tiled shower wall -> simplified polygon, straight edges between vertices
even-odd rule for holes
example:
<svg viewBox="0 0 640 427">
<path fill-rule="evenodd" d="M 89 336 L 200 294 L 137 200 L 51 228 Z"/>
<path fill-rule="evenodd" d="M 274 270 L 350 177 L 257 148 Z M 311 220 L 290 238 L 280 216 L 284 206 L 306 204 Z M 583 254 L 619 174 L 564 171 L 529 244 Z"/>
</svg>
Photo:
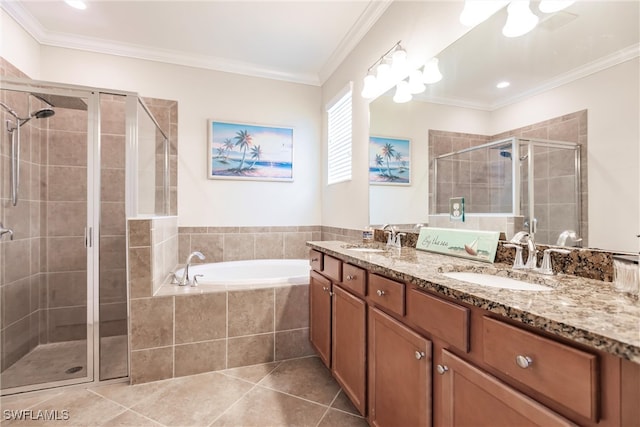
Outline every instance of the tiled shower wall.
<svg viewBox="0 0 640 427">
<path fill-rule="evenodd" d="M 0 116 L 2 127 L 0 131 L 0 174 L 1 178 L 0 197 L 0 222 L 14 231 L 13 241 L 6 234 L 0 241 L 0 291 L 1 315 L 0 322 L 1 370 L 4 370 L 38 345 L 41 339 L 46 340 L 46 327 L 41 338 L 41 322 L 46 325 L 46 305 L 44 304 L 46 256 L 45 246 L 46 240 L 40 236 L 44 215 L 40 177 L 44 172 L 42 164 L 46 154 L 42 133 L 38 127 L 43 122 L 32 120 L 21 128 L 20 172 L 21 187 L 20 202 L 15 207 L 10 204 L 10 156 L 11 138 L 5 126 L 7 120 L 16 120 L 2 109 Z M 23 112 L 28 110 L 27 98 L 24 94 L 2 91 L 2 101 L 16 111 Z M 0 57 L 0 75 L 24 78 L 24 74 Z"/>
<path fill-rule="evenodd" d="M 434 203 L 435 180 L 433 173 L 433 159 L 439 155 L 511 137 L 534 138 L 578 143 L 581 147 L 581 204 L 582 218 L 579 233 L 584 239 L 583 246 L 587 246 L 588 226 L 587 189 L 587 111 L 584 110 L 491 136 L 475 135 L 433 130 L 429 130 L 430 186 L 430 199 L 431 213 L 448 212 L 448 199 L 464 194 L 472 208 L 471 212 L 510 212 L 511 175 L 508 166 L 511 162 L 505 158 L 489 158 L 488 150 L 463 154 L 448 164 L 439 163 L 437 190 L 438 194 L 438 205 Z M 572 177 L 573 169 L 562 165 L 574 165 L 565 150 L 541 150 L 536 156 L 535 184 L 536 214 L 538 221 L 537 235 L 542 242 L 555 243 L 560 232 L 574 227 L 572 221 L 576 209 L 572 202 L 575 192 Z M 449 226 L 472 228 L 479 226 L 472 221 L 466 224 L 448 223 Z M 430 220 L 430 226 L 442 220 L 439 216 L 435 222 Z M 515 218 L 513 222 L 517 228 L 519 219 Z"/>
</svg>

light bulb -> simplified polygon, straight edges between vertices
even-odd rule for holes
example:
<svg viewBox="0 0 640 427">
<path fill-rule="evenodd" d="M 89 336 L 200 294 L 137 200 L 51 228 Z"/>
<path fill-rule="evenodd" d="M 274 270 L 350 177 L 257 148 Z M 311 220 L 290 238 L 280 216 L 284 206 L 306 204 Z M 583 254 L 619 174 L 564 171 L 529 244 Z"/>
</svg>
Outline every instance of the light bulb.
<svg viewBox="0 0 640 427">
<path fill-rule="evenodd" d="M 405 80 L 401 80 L 397 85 L 395 94 L 392 100 L 397 103 L 405 103 L 411 100 L 412 96 L 410 92 L 409 83 Z"/>
<path fill-rule="evenodd" d="M 370 99 L 375 97 L 378 89 L 376 77 L 372 74 L 368 74 L 364 80 L 364 86 L 361 95 L 363 98 Z"/>
<path fill-rule="evenodd" d="M 504 0 L 465 0 L 464 8 L 460 16 L 460 21 L 463 25 L 471 27 L 475 26 L 487 19 L 505 5 L 508 3 Z"/>
<path fill-rule="evenodd" d="M 439 62 L 438 58 L 431 58 L 427 63 L 424 68 L 423 75 L 423 82 L 426 84 L 432 84 L 437 82 L 441 80 L 443 76 L 440 71 L 438 66 Z"/>
<path fill-rule="evenodd" d="M 542 0 L 539 4 L 539 10 L 544 13 L 554 13 L 564 9 L 569 6 L 575 2 L 575 0 Z"/>
<path fill-rule="evenodd" d="M 537 24 L 539 20 L 538 16 L 532 13 L 529 7 L 529 0 L 514 0 L 509 5 L 507 10 L 508 12 L 507 22 L 503 28 L 503 35 L 507 37 L 517 37 L 525 34 L 533 29 Z"/>
<path fill-rule="evenodd" d="M 70 6 L 76 9 L 81 10 L 85 10 L 87 7 L 86 3 L 84 1 L 80 0 L 65 0 L 65 3 Z"/>
</svg>

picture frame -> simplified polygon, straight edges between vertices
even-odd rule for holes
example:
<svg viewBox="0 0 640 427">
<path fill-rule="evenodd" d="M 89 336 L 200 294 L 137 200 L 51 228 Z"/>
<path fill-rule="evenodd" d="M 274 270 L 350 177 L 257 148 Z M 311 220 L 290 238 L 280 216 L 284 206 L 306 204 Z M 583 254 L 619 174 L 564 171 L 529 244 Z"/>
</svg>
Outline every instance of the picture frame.
<svg viewBox="0 0 640 427">
<path fill-rule="evenodd" d="M 293 128 L 287 127 L 214 120 L 210 119 L 208 123 L 208 179 L 217 179 L 274 181 L 293 182 Z"/>
<path fill-rule="evenodd" d="M 411 139 L 405 138 L 377 136 L 370 136 L 369 141 L 369 185 L 394 185 L 407 186 L 411 185 Z"/>
</svg>

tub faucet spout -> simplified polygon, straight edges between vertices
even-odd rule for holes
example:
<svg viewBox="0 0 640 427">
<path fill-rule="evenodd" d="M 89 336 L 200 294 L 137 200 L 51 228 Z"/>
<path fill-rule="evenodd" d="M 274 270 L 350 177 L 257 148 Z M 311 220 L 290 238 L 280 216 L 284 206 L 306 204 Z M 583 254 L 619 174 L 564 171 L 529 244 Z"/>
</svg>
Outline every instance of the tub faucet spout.
<svg viewBox="0 0 640 427">
<path fill-rule="evenodd" d="M 185 286 L 189 284 L 190 283 L 189 272 L 189 268 L 191 263 L 194 256 L 204 261 L 205 257 L 202 253 L 198 251 L 193 251 L 188 257 L 185 264 L 184 273 L 178 284 L 181 286 Z"/>
</svg>

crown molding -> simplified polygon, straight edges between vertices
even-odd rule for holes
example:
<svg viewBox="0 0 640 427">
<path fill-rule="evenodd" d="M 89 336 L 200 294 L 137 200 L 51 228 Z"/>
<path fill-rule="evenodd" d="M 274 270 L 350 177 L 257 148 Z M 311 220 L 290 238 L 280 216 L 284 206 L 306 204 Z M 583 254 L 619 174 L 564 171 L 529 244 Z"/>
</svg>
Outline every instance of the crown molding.
<svg viewBox="0 0 640 427">
<path fill-rule="evenodd" d="M 293 73 L 280 69 L 264 67 L 253 63 L 231 60 L 224 58 L 193 54 L 189 54 L 179 51 L 158 49 L 139 45 L 113 42 L 107 40 L 71 35 L 63 33 L 48 31 L 23 7 L 19 1 L 0 1 L 0 7 L 4 10 L 26 31 L 41 45 L 80 50 L 91 52 L 153 61 L 238 74 L 317 86 L 322 84 L 318 75 L 313 73 Z M 362 17 L 371 15 L 370 9 L 377 9 L 370 4 L 380 3 L 372 1 L 356 23 L 349 32 L 348 36 L 360 37 L 354 42 L 350 41 L 345 37 L 341 43 L 340 47 L 350 48 L 343 55 L 343 59 L 363 36 L 378 16 L 374 15 L 363 22 Z M 335 52 L 330 59 L 331 60 L 336 56 Z"/>
<path fill-rule="evenodd" d="M 333 74 L 340 65 L 378 20 L 391 4 L 394 0 L 370 0 L 367 6 L 358 19 L 343 38 L 337 47 L 319 72 L 318 76 L 321 84 L 324 84 L 329 77 Z"/>
</svg>

